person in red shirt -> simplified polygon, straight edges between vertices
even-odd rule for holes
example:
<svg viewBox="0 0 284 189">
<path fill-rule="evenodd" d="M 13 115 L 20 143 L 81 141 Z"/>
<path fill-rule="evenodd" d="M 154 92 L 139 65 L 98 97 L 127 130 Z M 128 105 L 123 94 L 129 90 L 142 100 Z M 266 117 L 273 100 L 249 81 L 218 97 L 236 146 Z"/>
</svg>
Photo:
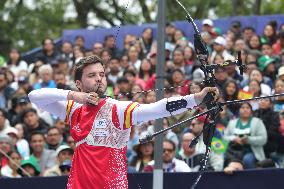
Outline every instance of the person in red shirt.
<svg viewBox="0 0 284 189">
<path fill-rule="evenodd" d="M 149 104 L 140 104 L 136 102 L 126 101 L 120 101 L 104 96 L 107 85 L 103 61 L 95 55 L 83 58 L 75 65 L 74 72 L 75 73 L 74 80 L 80 92 L 58 89 L 46 88 L 32 91 L 29 95 L 30 100 L 40 108 L 50 112 L 69 123 L 70 132 L 76 143 L 76 147 L 72 161 L 72 166 L 69 177 L 67 187 L 69 189 L 104 189 L 128 189 L 126 150 L 129 138 L 131 127 L 141 122 L 152 120 L 180 113 L 201 103 L 206 94 L 210 91 L 218 92 L 216 88 L 205 88 L 199 93 L 194 94 L 181 97 L 171 97 L 167 99 L 163 99 L 157 102 Z M 166 110 L 166 104 L 172 102 L 181 100 L 186 101 L 186 107 L 170 112 Z"/>
</svg>

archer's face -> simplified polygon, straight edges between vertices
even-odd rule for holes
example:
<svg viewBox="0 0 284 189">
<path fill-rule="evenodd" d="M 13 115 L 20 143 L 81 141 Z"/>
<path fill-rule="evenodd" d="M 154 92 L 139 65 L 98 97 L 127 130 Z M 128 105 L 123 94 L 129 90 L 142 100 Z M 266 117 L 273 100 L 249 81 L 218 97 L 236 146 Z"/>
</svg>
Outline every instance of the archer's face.
<svg viewBox="0 0 284 189">
<path fill-rule="evenodd" d="M 95 92 L 100 95 L 103 95 L 105 92 L 107 87 L 107 83 L 105 73 L 104 67 L 99 63 L 95 64 L 93 64 L 86 66 L 83 70 L 82 78 L 81 81 L 77 80 L 76 83 L 77 87 L 83 92 Z"/>
</svg>

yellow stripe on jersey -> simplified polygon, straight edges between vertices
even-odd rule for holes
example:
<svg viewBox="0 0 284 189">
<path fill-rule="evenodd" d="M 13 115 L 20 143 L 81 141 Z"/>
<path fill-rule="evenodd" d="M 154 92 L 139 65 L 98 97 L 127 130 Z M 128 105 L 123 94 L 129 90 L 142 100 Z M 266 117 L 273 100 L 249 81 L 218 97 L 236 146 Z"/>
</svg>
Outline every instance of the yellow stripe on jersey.
<svg viewBox="0 0 284 189">
<path fill-rule="evenodd" d="M 74 101 L 72 100 L 68 100 L 66 110 L 66 114 L 65 121 L 68 125 L 69 123 L 69 118 L 72 108 L 72 107 L 74 103 Z"/>
<path fill-rule="evenodd" d="M 132 113 L 134 109 L 139 103 L 135 102 L 134 102 L 130 104 L 125 111 L 125 116 L 124 121 L 125 119 L 124 124 L 124 128 L 127 129 L 131 127 L 132 123 Z"/>
</svg>

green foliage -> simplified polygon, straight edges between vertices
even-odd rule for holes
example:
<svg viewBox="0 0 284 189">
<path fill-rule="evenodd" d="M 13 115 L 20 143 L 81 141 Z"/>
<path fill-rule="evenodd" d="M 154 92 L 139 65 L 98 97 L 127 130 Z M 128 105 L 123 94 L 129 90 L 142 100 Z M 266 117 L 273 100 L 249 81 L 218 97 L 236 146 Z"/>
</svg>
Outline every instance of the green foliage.
<svg viewBox="0 0 284 189">
<path fill-rule="evenodd" d="M 1 0 L 0 7 L 0 37 L 0 54 L 6 55 L 7 51 L 12 47 L 17 47 L 23 52 L 36 47 L 41 46 L 42 39 L 47 36 L 55 39 L 60 37 L 64 29 L 88 27 L 89 23 L 89 16 L 91 12 L 100 22 L 99 27 L 108 23 L 110 27 L 118 24 L 130 24 L 150 22 L 154 22 L 155 18 L 151 17 L 151 13 L 157 12 L 157 8 L 158 0 L 136 0 L 138 1 L 128 0 L 121 1 L 115 0 L 34 0 L 32 5 L 27 5 L 25 0 Z M 260 10 L 260 14 L 283 14 L 284 10 L 284 5 L 281 0 L 180 0 L 185 6 L 191 14 L 194 19 L 198 19 L 208 17 L 208 10 L 213 10 L 218 17 L 237 15 L 253 15 L 256 11 L 256 3 L 261 3 Z M 185 16 L 183 11 L 174 0 L 167 0 L 167 21 L 184 20 Z M 66 11 L 66 7 L 71 4 L 74 6 L 77 14 L 77 18 L 71 19 L 66 19 L 64 15 Z M 133 12 L 133 7 L 137 7 Z"/>
</svg>

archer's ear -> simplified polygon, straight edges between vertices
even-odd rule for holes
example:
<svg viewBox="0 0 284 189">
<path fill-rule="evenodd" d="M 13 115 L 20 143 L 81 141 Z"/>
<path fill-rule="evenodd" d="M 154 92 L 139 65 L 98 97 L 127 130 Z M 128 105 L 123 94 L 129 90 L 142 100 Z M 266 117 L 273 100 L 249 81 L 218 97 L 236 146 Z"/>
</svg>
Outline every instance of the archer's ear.
<svg viewBox="0 0 284 189">
<path fill-rule="evenodd" d="M 75 84 L 79 91 L 81 91 L 82 87 L 82 82 L 78 80 L 77 81 L 76 79 Z"/>
</svg>

